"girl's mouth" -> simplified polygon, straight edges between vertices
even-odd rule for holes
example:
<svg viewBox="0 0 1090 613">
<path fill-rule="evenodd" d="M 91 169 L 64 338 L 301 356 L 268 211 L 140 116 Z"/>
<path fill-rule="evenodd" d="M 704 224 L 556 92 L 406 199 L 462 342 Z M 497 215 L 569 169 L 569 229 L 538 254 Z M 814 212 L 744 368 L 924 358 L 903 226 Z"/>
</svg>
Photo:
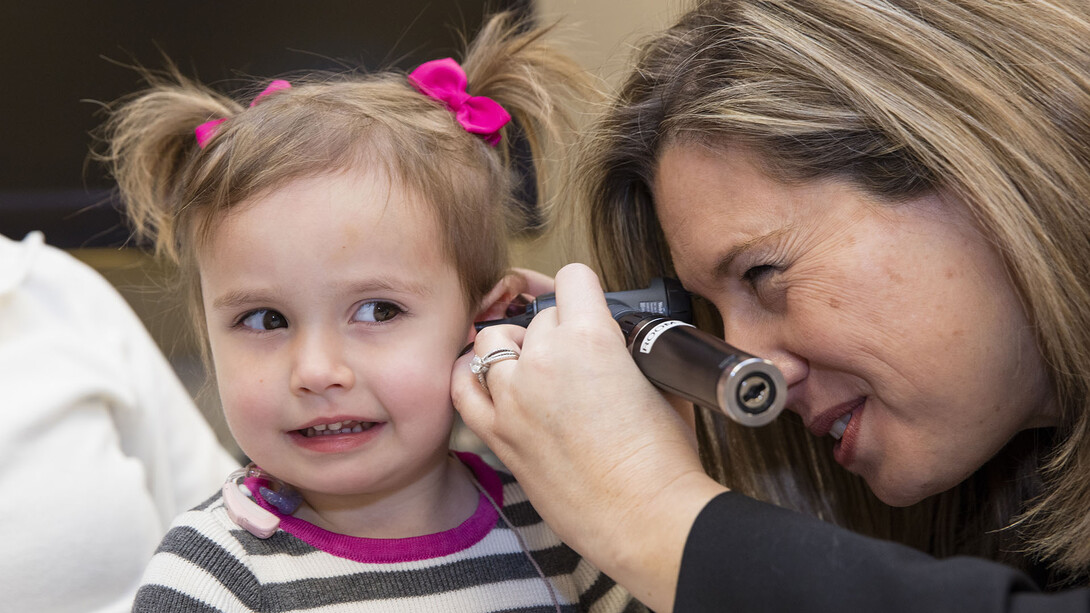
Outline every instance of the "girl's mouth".
<svg viewBox="0 0 1090 613">
<path fill-rule="evenodd" d="M 355 420 L 349 420 L 317 425 L 295 431 L 307 438 L 344 434 L 359 433 L 373 428 L 377 422 L 363 422 Z"/>
</svg>

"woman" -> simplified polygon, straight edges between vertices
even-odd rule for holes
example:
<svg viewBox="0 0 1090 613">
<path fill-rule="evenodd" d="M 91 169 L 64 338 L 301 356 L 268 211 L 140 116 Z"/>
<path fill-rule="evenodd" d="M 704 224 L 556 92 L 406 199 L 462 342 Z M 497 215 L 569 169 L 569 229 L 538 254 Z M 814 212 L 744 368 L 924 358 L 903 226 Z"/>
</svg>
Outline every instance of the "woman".
<svg viewBox="0 0 1090 613">
<path fill-rule="evenodd" d="M 589 268 L 565 267 L 556 278 L 557 309 L 539 315 L 527 330 L 494 327 L 477 338 L 476 354 L 519 347 L 521 358 L 496 363 L 487 371 L 488 394 L 465 365 L 455 371 L 455 401 L 464 418 L 520 479 L 537 508 L 561 536 L 656 610 L 948 610 L 1090 610 L 1087 573 L 1090 568 L 1090 411 L 1090 214 L 1090 21 L 1083 3 L 925 0 L 705 1 L 645 47 L 613 107 L 601 123 L 582 172 L 590 196 L 586 214 L 599 267 L 609 288 L 643 286 L 651 275 L 673 274 L 719 312 L 726 341 L 776 362 L 789 382 L 788 413 L 769 429 L 746 431 L 698 413 L 703 468 L 689 429 L 633 367 Z"/>
</svg>

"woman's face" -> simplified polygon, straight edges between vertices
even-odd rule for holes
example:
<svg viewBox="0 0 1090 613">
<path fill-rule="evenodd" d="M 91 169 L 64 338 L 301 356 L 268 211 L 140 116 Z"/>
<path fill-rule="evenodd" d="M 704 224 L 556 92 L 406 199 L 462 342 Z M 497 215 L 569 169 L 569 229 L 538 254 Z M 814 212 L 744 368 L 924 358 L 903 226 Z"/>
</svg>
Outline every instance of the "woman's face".
<svg viewBox="0 0 1090 613">
<path fill-rule="evenodd" d="M 877 496 L 890 505 L 908 505 L 957 485 L 995 454 L 1018 431 L 1056 422 L 1052 389 L 1030 326 L 999 256 L 957 203 L 931 196 L 894 204 L 882 203 L 846 183 L 829 180 L 792 184 L 779 183 L 761 172 L 760 158 L 741 148 L 718 151 L 678 144 L 664 151 L 656 173 L 655 204 L 680 279 L 688 289 L 714 302 L 724 321 L 726 341 L 743 350 L 769 359 L 782 369 L 789 386 L 787 408 L 799 414 L 813 435 L 839 437 L 833 456 L 845 468 L 864 477 Z"/>
</svg>

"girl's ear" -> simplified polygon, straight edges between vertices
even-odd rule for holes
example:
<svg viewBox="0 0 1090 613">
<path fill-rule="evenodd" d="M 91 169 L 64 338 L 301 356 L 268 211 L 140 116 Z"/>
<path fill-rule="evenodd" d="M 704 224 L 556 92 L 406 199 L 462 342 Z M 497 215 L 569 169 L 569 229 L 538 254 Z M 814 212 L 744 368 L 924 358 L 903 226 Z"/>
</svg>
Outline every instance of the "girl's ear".
<svg viewBox="0 0 1090 613">
<path fill-rule="evenodd" d="M 498 281 L 494 287 L 483 297 L 479 305 L 478 312 L 474 319 L 475 322 L 504 318 L 510 304 L 519 299 L 520 293 L 526 286 L 526 280 L 516 272 L 508 272 L 508 273 Z"/>
<path fill-rule="evenodd" d="M 553 282 L 552 278 L 542 273 L 527 269 L 513 268 L 492 288 L 480 302 L 478 312 L 473 320 L 477 322 L 509 317 L 508 310 L 514 304 L 525 308 L 537 295 L 553 291 Z M 471 327 L 467 342 L 472 342 L 477 332 Z"/>
</svg>

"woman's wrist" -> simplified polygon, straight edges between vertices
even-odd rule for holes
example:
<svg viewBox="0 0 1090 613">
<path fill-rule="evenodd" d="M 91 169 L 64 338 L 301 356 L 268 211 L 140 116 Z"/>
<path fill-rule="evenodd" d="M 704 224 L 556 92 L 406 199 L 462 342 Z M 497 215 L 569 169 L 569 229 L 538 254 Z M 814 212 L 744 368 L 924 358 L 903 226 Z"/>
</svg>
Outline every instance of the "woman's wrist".
<svg viewBox="0 0 1090 613">
<path fill-rule="evenodd" d="M 602 570 L 624 586 L 646 605 L 657 611 L 672 611 L 683 553 L 692 526 L 700 512 L 714 497 L 729 490 L 705 474 L 701 469 L 686 471 L 662 486 L 657 493 L 651 492 L 646 499 L 620 512 L 608 543 L 601 543 L 609 552 Z"/>
</svg>

